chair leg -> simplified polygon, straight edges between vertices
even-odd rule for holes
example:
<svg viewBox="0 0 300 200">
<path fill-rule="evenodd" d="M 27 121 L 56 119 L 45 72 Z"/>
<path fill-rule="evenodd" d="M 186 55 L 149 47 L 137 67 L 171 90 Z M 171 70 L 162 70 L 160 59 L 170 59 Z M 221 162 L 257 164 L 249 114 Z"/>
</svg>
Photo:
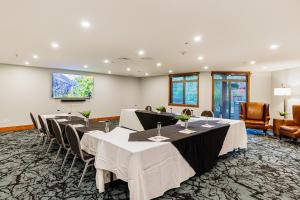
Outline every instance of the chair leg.
<svg viewBox="0 0 300 200">
<path fill-rule="evenodd" d="M 297 144 L 297 138 L 294 138 L 294 143 Z"/>
<path fill-rule="evenodd" d="M 67 177 L 69 177 L 70 174 L 74 164 L 77 157 L 77 155 L 75 155 L 72 162 L 71 166 L 68 173 Z"/>
<path fill-rule="evenodd" d="M 282 137 L 282 136 L 279 132 L 279 138 L 281 141 Z"/>
<path fill-rule="evenodd" d="M 63 161 L 62 165 L 61 166 L 60 170 L 62 170 L 64 166 L 70 151 L 70 149 L 68 149 Z"/>
<path fill-rule="evenodd" d="M 89 162 L 91 161 L 87 161 L 85 165 L 84 170 L 81 177 L 79 182 L 78 186 L 79 188 L 85 175 L 87 169 L 89 165 Z"/>
<path fill-rule="evenodd" d="M 54 139 L 51 139 L 50 142 L 49 146 L 47 150 L 46 155 L 47 155 L 53 143 Z"/>
<path fill-rule="evenodd" d="M 267 130 L 263 130 L 263 131 L 265 135 L 266 137 L 267 135 Z"/>
<path fill-rule="evenodd" d="M 57 153 L 56 157 L 54 162 L 56 162 L 59 155 L 61 151 L 62 147 L 60 146 Z"/>
</svg>

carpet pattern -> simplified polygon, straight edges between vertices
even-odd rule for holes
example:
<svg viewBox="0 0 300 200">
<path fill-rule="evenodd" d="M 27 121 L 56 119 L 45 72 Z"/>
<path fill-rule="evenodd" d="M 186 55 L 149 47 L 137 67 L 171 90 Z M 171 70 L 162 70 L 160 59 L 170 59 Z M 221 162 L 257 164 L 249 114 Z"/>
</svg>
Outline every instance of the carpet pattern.
<svg viewBox="0 0 300 200">
<path fill-rule="evenodd" d="M 178 199 L 182 200 L 199 199 L 226 199 L 247 200 L 255 199 L 268 200 L 291 199 L 293 200 L 300 199 L 300 142 L 296 145 L 287 139 L 280 141 L 277 138 L 248 134 L 248 149 L 245 155 L 241 152 L 233 152 L 220 158 L 215 167 L 209 172 L 201 176 L 196 176 L 182 183 L 181 187 L 167 191 L 162 197 L 156 198 L 159 200 L 165 199 L 172 200 Z M 45 156 L 46 148 L 42 149 L 42 146 L 38 146 L 34 134 L 30 131 L 21 131 L 23 132 L 5 133 L 0 133 L 0 199 L 39 199 L 43 200 L 66 199 L 84 199 L 129 199 L 129 194 L 127 184 L 123 183 L 108 189 L 105 193 L 98 193 L 96 189 L 95 176 L 95 169 L 90 167 L 80 188 L 77 187 L 83 168 L 83 164 L 77 161 L 69 178 L 66 175 L 71 163 L 71 155 L 63 171 L 59 170 L 63 157 L 62 153 L 56 164 L 53 162 L 57 151 L 57 147 L 52 150 L 47 157 Z"/>
</svg>

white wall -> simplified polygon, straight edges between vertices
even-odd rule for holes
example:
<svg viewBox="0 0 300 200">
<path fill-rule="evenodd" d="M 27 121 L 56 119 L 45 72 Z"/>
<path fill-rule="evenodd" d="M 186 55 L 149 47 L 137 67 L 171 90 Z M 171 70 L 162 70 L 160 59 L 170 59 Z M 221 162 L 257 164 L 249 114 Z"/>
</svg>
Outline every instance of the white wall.
<svg viewBox="0 0 300 200">
<path fill-rule="evenodd" d="M 284 105 L 283 103 L 284 101 L 284 97 L 276 96 L 273 95 L 273 92 L 274 88 L 279 87 L 283 84 L 287 87 L 290 87 L 292 91 L 292 95 L 288 98 L 287 110 L 288 114 L 288 118 L 292 118 L 292 105 L 296 104 L 300 105 L 300 68 L 291 68 L 293 69 L 289 69 L 277 71 L 272 72 L 272 83 L 271 87 L 272 97 L 271 109 L 272 111 L 271 116 L 274 117 L 279 117 L 279 112 L 284 110 L 283 109 Z"/>
<path fill-rule="evenodd" d="M 156 77 L 143 78 L 141 82 L 141 104 L 143 107 L 150 104 L 153 108 L 161 105 L 168 105 L 168 76 L 160 76 Z M 250 101 L 254 101 L 270 103 L 271 101 L 271 72 L 252 72 L 250 79 Z M 194 112 L 196 115 L 199 114 L 204 110 L 211 110 L 212 106 L 212 77 L 210 72 L 201 72 L 199 75 L 199 108 L 191 108 L 196 111 Z M 176 107 L 172 106 L 174 112 L 180 113 L 183 107 Z"/>
<path fill-rule="evenodd" d="M 140 100 L 140 80 L 136 78 L 116 76 L 100 74 L 91 74 L 94 78 L 94 91 L 93 96 L 91 99 L 84 102 L 70 103 L 63 102 L 51 98 L 51 73 L 54 72 L 79 73 L 77 72 L 27 67 L 0 64 L 0 127 L 31 124 L 29 112 L 36 114 L 55 113 L 59 108 L 63 112 L 69 112 L 71 109 L 73 113 L 85 110 L 91 110 L 92 114 L 91 117 L 103 117 L 119 115 L 122 108 L 129 108 L 139 104 Z"/>
</svg>

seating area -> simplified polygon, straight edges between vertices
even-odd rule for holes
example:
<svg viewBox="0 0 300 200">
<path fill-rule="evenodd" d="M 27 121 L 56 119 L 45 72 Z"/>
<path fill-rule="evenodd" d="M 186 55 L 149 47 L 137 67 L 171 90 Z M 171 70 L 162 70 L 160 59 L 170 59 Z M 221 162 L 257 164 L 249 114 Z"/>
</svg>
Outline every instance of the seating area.
<svg viewBox="0 0 300 200">
<path fill-rule="evenodd" d="M 175 1 L 170 0 L 152 1 L 135 0 L 129 1 L 73 1 L 69 0 L 61 1 L 10 0 L 1 2 L 0 71 L 0 200 L 149 200 L 300 200 L 300 51 L 299 0 L 243 0 L 197 0 Z"/>
</svg>

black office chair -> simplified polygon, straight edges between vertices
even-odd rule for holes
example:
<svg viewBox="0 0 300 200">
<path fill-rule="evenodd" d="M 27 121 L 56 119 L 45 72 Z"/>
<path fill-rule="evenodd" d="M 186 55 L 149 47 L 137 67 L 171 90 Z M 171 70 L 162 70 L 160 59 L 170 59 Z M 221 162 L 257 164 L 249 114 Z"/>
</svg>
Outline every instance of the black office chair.
<svg viewBox="0 0 300 200">
<path fill-rule="evenodd" d="M 44 142 L 43 147 L 44 147 L 47 141 L 48 138 L 50 142 L 49 145 L 49 146 L 46 152 L 47 155 L 53 143 L 56 139 L 54 135 L 50 133 L 44 121 L 40 115 L 38 115 L 39 123 L 40 121 L 41 128 L 43 132 L 44 134 L 45 132 Z"/>
<path fill-rule="evenodd" d="M 85 175 L 86 171 L 89 166 L 93 166 L 94 164 L 95 157 L 94 156 L 89 154 L 82 150 L 80 144 L 80 140 L 78 134 L 76 130 L 72 125 L 68 125 L 66 128 L 66 134 L 69 144 L 70 144 L 71 152 L 74 156 L 71 167 L 69 170 L 68 174 L 68 178 L 69 176 L 73 167 L 77 157 L 78 157 L 83 161 L 85 162 L 85 167 L 79 182 L 78 187 L 80 186 L 83 179 Z"/>
<path fill-rule="evenodd" d="M 190 116 L 192 115 L 192 113 L 190 109 L 185 108 L 184 110 L 183 108 L 182 114 L 184 114 Z"/>
<path fill-rule="evenodd" d="M 55 135 L 57 141 L 59 145 L 60 146 L 54 162 L 56 162 L 57 159 L 60 153 L 62 148 L 66 150 L 67 151 L 62 164 L 61 169 L 62 170 L 65 164 L 67 158 L 71 150 L 70 146 L 66 140 L 63 136 L 62 131 L 59 124 L 58 123 L 54 118 L 52 121 L 51 119 L 52 128 Z"/>
<path fill-rule="evenodd" d="M 208 117 L 214 117 L 214 115 L 212 111 L 208 111 L 206 110 L 202 112 L 201 115 L 201 116 Z"/>
<path fill-rule="evenodd" d="M 152 111 L 152 107 L 148 105 L 149 106 L 146 106 L 145 110 L 148 111 Z"/>
</svg>

